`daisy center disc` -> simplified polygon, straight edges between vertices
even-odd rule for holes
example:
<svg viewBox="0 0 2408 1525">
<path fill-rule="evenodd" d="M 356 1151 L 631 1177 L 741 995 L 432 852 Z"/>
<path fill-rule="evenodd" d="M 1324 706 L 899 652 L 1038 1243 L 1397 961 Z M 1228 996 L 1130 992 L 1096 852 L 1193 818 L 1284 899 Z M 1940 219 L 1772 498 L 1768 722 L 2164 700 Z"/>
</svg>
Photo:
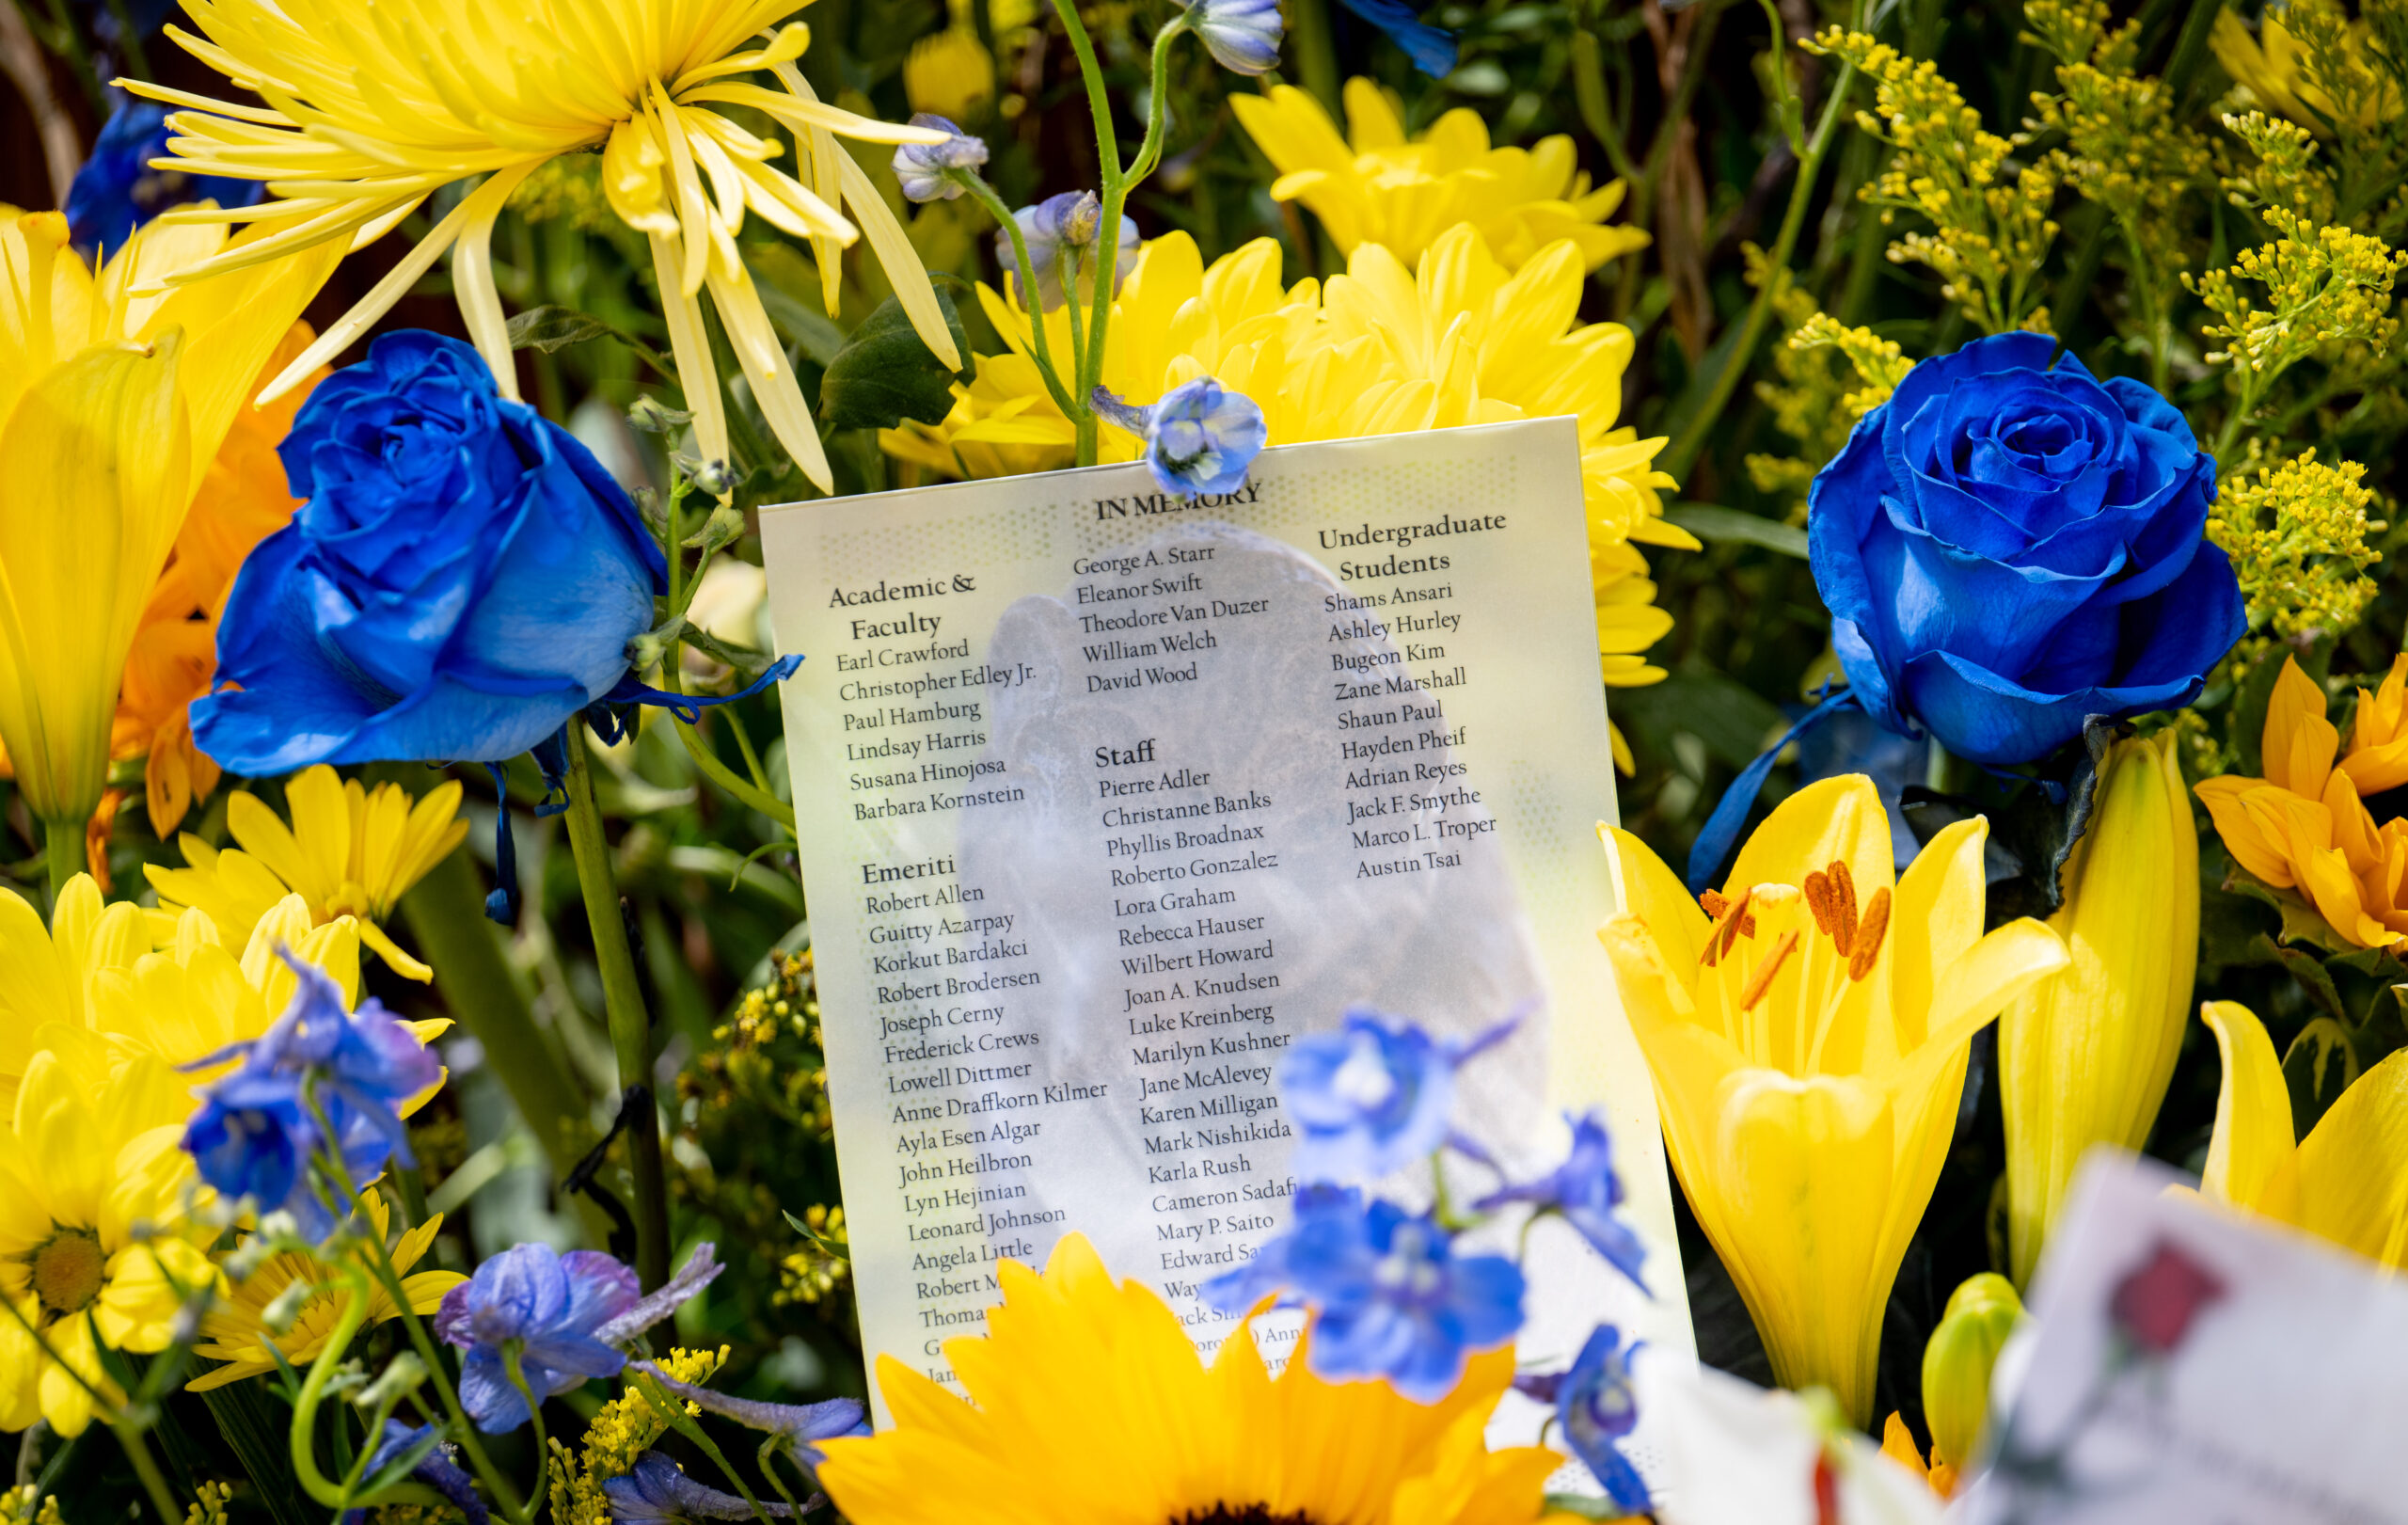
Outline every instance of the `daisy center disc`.
<svg viewBox="0 0 2408 1525">
<path fill-rule="evenodd" d="M 1190 1512 L 1181 1520 L 1172 1521 L 1169 1525 L 1315 1525 L 1310 1517 L 1303 1513 L 1275 1514 L 1259 1503 L 1242 1506 L 1220 1504 L 1206 1512 Z"/>
<path fill-rule="evenodd" d="M 86 1229 L 61 1228 L 34 1252 L 30 1261 L 30 1284 L 43 1307 L 56 1313 L 72 1313 L 88 1306 L 98 1295 L 103 1284 L 106 1259 L 96 1234 Z"/>
</svg>

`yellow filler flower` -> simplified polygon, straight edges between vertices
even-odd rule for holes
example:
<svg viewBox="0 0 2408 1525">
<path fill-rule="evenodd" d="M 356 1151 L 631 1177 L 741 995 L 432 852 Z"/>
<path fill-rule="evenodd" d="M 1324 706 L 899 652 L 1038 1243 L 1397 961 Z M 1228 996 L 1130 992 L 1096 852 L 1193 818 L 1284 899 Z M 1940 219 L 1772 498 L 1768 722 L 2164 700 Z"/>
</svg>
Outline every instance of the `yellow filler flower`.
<svg viewBox="0 0 2408 1525">
<path fill-rule="evenodd" d="M 111 1068 L 104 1041 L 55 1025 L 43 1031 L 58 1041 L 37 1048 L 16 1096 L 8 1128 L 0 1129 L 0 1429 L 20 1430 L 43 1418 L 63 1437 L 78 1436 L 96 1415 L 95 1390 L 112 1406 L 125 1396 L 103 1368 L 101 1348 L 144 1353 L 166 1349 L 184 1293 L 212 1283 L 218 1275 L 200 1249 L 217 1231 L 187 1220 L 184 1203 L 197 1184 L 193 1162 L 177 1145 L 192 1105 L 188 1079 L 150 1056 Z"/>
<path fill-rule="evenodd" d="M 2408 1051 L 2395 1052 L 2351 1083 L 2307 1136 L 2297 1142 L 2289 1090 L 2271 1040 L 2256 1016 L 2238 1002 L 2208 1002 L 2201 1017 L 2215 1034 L 2223 1062 L 2223 1077 L 2201 1190 L 2206 1198 L 2301 1229 L 2355 1251 L 2390 1271 L 2408 1263 Z"/>
<path fill-rule="evenodd" d="M 1908 1244 L 1937 1183 L 1955 1121 L 1972 1035 L 2036 980 L 2067 965 L 2063 943 L 2040 923 L 2021 918 L 1983 936 L 1986 821 L 1978 818 L 1945 828 L 1893 884 L 1893 849 L 1884 808 L 1870 780 L 1855 774 L 1809 785 L 1780 804 L 1741 850 L 1724 891 L 1692 901 L 1676 875 L 1632 834 L 1602 827 L 1618 865 L 1624 912 L 1600 929 L 1624 1002 L 1654 1076 L 1669 1152 L 1698 1217 L 1746 1301 L 1782 1386 L 1828 1386 L 1860 1427 L 1871 1417 L 1882 1313 Z"/>
<path fill-rule="evenodd" d="M 52 830 L 55 864 L 70 828 L 75 847 L 103 791 L 121 679 L 140 618 L 198 488 L 265 359 L 331 270 L 336 250 L 278 259 L 257 239 L 228 240 L 224 228 L 145 227 L 96 274 L 69 247 L 66 219 L 40 212 L 0 223 L 0 458 L 8 464 L 0 483 L 0 738 L 29 809 Z M 153 294 L 158 281 L 220 263 L 223 256 L 246 266 L 240 275 Z"/>
<path fill-rule="evenodd" d="M 382 929 L 403 895 L 464 840 L 468 825 L 456 818 L 463 786 L 449 780 L 416 801 L 399 784 L 386 783 L 372 791 L 321 763 L 295 774 L 284 790 L 292 826 L 246 790 L 229 800 L 228 826 L 240 850 L 218 850 L 188 833 L 179 838 L 188 866 L 179 869 L 146 864 L 144 872 L 161 900 L 153 916 L 155 934 L 164 940 L 185 907 L 200 907 L 230 941 L 247 941 L 260 919 L 293 893 L 304 898 L 312 926 L 356 917 L 360 939 L 398 973 L 420 982 L 432 978 L 432 969 L 396 945 Z"/>
<path fill-rule="evenodd" d="M 2064 905 L 2048 922 L 2066 943 L 2072 963 L 2063 975 L 2032 987 L 2000 1017 L 1999 1056 L 2006 1138 L 2010 1260 L 2015 1280 L 2027 1283 L 2083 1154 L 2095 1144 L 2137 1152 L 2147 1140 L 2167 1088 L 2188 1018 L 2198 953 L 2199 905 L 2196 827 L 2175 755 L 2178 734 L 2170 728 L 2153 739 L 2114 742 L 2098 777 L 2090 824 L 2063 872 Z"/>
<path fill-rule="evenodd" d="M 1382 245 L 1409 266 L 1459 222 L 1476 226 L 1502 263 L 1515 270 L 1557 239 L 1572 240 L 1587 271 L 1652 242 L 1644 230 L 1603 223 L 1624 200 L 1624 183 L 1617 179 L 1592 190 L 1571 136 L 1554 134 L 1529 148 L 1492 147 L 1487 126 L 1468 106 L 1449 111 L 1419 136 L 1409 138 L 1390 97 L 1369 79 L 1354 78 L 1343 88 L 1350 137 L 1342 138 L 1320 102 L 1302 88 L 1279 84 L 1264 94 L 1232 93 L 1228 102 L 1252 139 L 1280 173 L 1271 192 L 1280 201 L 1300 200 L 1321 222 L 1342 254 L 1367 243 Z"/>
<path fill-rule="evenodd" d="M 1246 1328 L 1231 1334 L 1208 1368 L 1172 1310 L 1136 1280 L 1116 1282 L 1083 1235 L 1061 1239 L 1042 1276 L 1007 1259 L 996 1268 L 1005 1299 L 987 1312 L 987 1335 L 948 1340 L 943 1348 L 971 1401 L 967 1403 L 891 1356 L 880 1357 L 877 1376 L 895 1426 L 875 1437 L 824 1441 L 819 1481 L 847 1517 L 860 1525 L 953 1525 L 971 1517 L 997 1525 L 1178 1525 L 1181 1522 L 1262 1520 L 1323 1525 L 1519 1525 L 1542 1517 L 1544 1481 L 1564 1459 L 1543 1447 L 1489 1452 L 1482 1429 L 1513 1374 L 1509 1348 L 1473 1357 L 1461 1386 L 1434 1405 L 1412 1403 L 1383 1382 L 1327 1383 L 1311 1374 L 1300 1343 L 1274 1379 Z"/>
<path fill-rule="evenodd" d="M 835 135 L 889 144 L 942 141 L 942 134 L 869 119 L 819 103 L 794 66 L 810 40 L 800 23 L 767 31 L 799 8 L 796 0 L 534 0 L 510 7 L 461 0 L 191 0 L 184 8 L 202 37 L 167 27 L 181 46 L 268 104 L 248 106 L 128 79 L 127 89 L 181 107 L 162 168 L 264 182 L 277 199 L 247 209 L 177 211 L 161 222 L 259 222 L 268 236 L 172 278 L 192 279 L 288 249 L 330 245 L 353 251 L 377 240 L 445 185 L 485 176 L 360 302 L 287 368 L 264 395 L 272 399 L 364 335 L 448 248 L 464 321 L 505 395 L 516 397 L 515 373 L 490 257 L 491 231 L 511 193 L 532 171 L 563 153 L 601 150 L 603 189 L 621 220 L 648 238 L 676 365 L 705 457 L 728 459 L 727 418 L 699 303 L 705 287 L 754 397 L 782 445 L 824 493 L 833 483 L 806 404 L 736 244 L 749 212 L 813 245 L 832 312 L 840 250 L 864 233 L 917 332 L 950 369 L 959 361 L 927 277 L 897 219 Z M 751 108 L 798 135 L 802 181 L 771 165 L 785 147 L 741 125 L 724 106 Z M 784 88 L 773 92 L 740 76 L 770 72 Z"/>
<path fill-rule="evenodd" d="M 2195 788 L 2227 850 L 2245 872 L 2277 890 L 2295 891 L 2341 939 L 2359 947 L 2385 946 L 2408 939 L 2408 819 L 2393 819 L 2377 827 L 2362 798 L 2408 783 L 2408 655 L 2402 655 L 2375 694 L 2361 690 L 2348 754 L 2337 762 L 2339 732 L 2326 718 L 2324 691 L 2289 658 L 2270 696 L 2261 744 L 2263 778 L 2224 775 L 2203 781 Z"/>
<path fill-rule="evenodd" d="M 188 1390 L 202 1391 L 277 1370 L 270 1344 L 293 1367 L 305 1366 L 321 1353 L 348 1302 L 349 1289 L 338 1269 L 305 1252 L 287 1252 L 268 1259 L 203 1314 L 196 1354 L 225 1364 L 188 1382 Z M 392 1243 L 388 1253 L 412 1312 L 434 1313 L 450 1288 L 468 1279 L 459 1273 L 437 1270 L 411 1273 L 439 1231 L 444 1215 L 436 1213 Z M 268 1308 L 295 1283 L 315 1284 L 280 1334 L 268 1327 Z M 388 1214 L 382 1194 L 371 1189 L 360 1198 L 371 1231 L 382 1241 L 388 1230 Z M 365 1315 L 373 1324 L 400 1316 L 389 1293 L 378 1283 Z"/>
</svg>

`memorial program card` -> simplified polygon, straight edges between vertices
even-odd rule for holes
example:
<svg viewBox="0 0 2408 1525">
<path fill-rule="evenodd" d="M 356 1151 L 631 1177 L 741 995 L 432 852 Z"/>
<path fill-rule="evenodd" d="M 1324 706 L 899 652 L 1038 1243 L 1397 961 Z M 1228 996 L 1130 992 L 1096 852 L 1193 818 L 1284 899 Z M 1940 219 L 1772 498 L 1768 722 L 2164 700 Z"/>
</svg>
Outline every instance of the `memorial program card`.
<svg viewBox="0 0 2408 1525">
<path fill-rule="evenodd" d="M 1288 1225 L 1292 1136 L 1274 1078 L 1286 1050 L 1359 1004 L 1465 1037 L 1523 1009 L 1514 1036 L 1464 1072 L 1464 1128 L 1520 1174 L 1561 1158 L 1564 1108 L 1607 1107 L 1655 1298 L 1640 1297 L 1559 1222 L 1534 1232 L 1525 1363 L 1563 1362 L 1601 1317 L 1662 1346 L 1691 1348 L 1653 1092 L 1594 929 L 1616 907 L 1595 825 L 1614 810 L 1576 426 L 1564 419 L 1267 450 L 1235 493 L 1180 500 L 1134 464 L 784 505 L 761 516 L 779 645 L 808 659 L 783 690 L 800 841 L 864 1346 L 951 1382 L 942 1342 L 980 1329 L 999 1257 L 1040 1265 L 1065 1232 L 1085 1233 L 1113 1269 L 1156 1286 L 1207 1346 L 1231 1327 L 1196 1291 Z M 1264 1331 L 1275 1355 L 1295 1337 L 1292 1317 Z"/>
</svg>

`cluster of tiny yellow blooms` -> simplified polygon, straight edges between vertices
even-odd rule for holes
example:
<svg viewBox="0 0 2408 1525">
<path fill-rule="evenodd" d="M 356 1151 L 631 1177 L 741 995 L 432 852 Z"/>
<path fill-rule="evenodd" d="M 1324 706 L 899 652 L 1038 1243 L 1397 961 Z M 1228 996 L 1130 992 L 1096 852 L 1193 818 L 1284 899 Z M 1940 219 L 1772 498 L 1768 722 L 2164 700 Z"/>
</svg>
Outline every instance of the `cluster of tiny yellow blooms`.
<svg viewBox="0 0 2408 1525">
<path fill-rule="evenodd" d="M 820 1046 L 819 1008 L 812 986 L 813 954 L 807 949 L 778 958 L 768 984 L 745 992 L 729 1020 L 713 1029 L 714 1047 L 702 1055 L 694 1071 L 680 1079 L 680 1087 L 706 1111 L 726 1111 L 745 1100 L 770 1094 L 782 1100 L 788 1114 L 808 1130 L 825 1136 L 833 1130 L 824 1064 L 771 1054 L 771 1046 L 782 1039 L 793 1039 L 816 1053 Z"/>
<path fill-rule="evenodd" d="M 28 1484 L 0 1492 L 0 1525 L 63 1525 L 55 1494 L 42 1494 L 35 1485 Z"/>
<path fill-rule="evenodd" d="M 1775 426 L 1798 444 L 1795 452 L 1750 454 L 1745 460 L 1751 480 L 1759 491 L 1792 501 L 1792 522 L 1801 521 L 1811 484 L 1822 466 L 1837 455 L 1857 420 L 1888 398 L 1911 367 L 1899 345 L 1864 327 L 1843 325 L 1816 308 L 1811 294 L 1796 286 L 1787 270 L 1772 270 L 1758 246 L 1743 246 L 1751 284 L 1776 281 L 1772 306 L 1788 337 L 1772 354 L 1777 380 L 1757 383 L 1756 394 L 1770 409 Z"/>
<path fill-rule="evenodd" d="M 2007 176 L 2014 141 L 1984 130 L 1979 115 L 1932 62 L 1915 60 L 1868 36 L 1832 25 L 1811 46 L 1853 64 L 1876 84 L 1876 112 L 1858 114 L 1859 126 L 1895 150 L 1887 167 L 1859 195 L 1880 210 L 1884 227 L 1902 210 L 1928 219 L 1932 231 L 1908 233 L 1892 243 L 1887 255 L 1893 262 L 1923 263 L 1941 278 L 1943 295 L 1986 333 L 2020 328 L 2048 332 L 2048 311 L 2036 305 L 2039 269 L 2059 229 L 2046 213 L 2058 186 L 2055 169 L 2033 163 Z"/>
<path fill-rule="evenodd" d="M 231 1497 L 231 1486 L 222 1482 L 203 1481 L 198 1485 L 195 1501 L 187 1507 L 184 1525 L 226 1525 L 227 1508 Z"/>
<path fill-rule="evenodd" d="M 2384 521 L 2368 517 L 2376 495 L 2363 484 L 2365 467 L 2353 461 L 2322 464 L 2312 450 L 2251 475 L 2241 471 L 2224 480 L 2207 532 L 2229 555 L 2246 604 L 2251 633 L 2234 651 L 2235 661 L 2250 664 L 2275 640 L 2291 641 L 2311 632 L 2337 634 L 2355 627 L 2377 590 L 2365 571 L 2382 559 L 2367 538 L 2386 529 Z"/>
<path fill-rule="evenodd" d="M 630 1383 L 619 1395 L 602 1406 L 589 1424 L 576 1454 L 557 1438 L 549 1439 L 548 1488 L 551 1517 L 556 1525 L 610 1525 L 610 1510 L 602 1484 L 626 1474 L 666 1428 L 666 1422 L 643 1393 Z M 673 1379 L 690 1385 L 702 1385 L 726 1360 L 730 1348 L 723 1345 L 715 1352 L 675 1349 L 657 1362 L 661 1371 Z M 700 1408 L 690 1401 L 684 1406 L 688 1416 L 699 1416 Z"/>
<path fill-rule="evenodd" d="M 2214 158 L 2205 139 L 2177 119 L 2175 94 L 2162 79 L 2138 74 L 2139 20 L 2110 32 L 2106 0 L 2033 0 L 2025 8 L 2025 22 L 2038 41 L 2060 60 L 2055 72 L 2061 94 L 2035 93 L 2034 133 L 2062 135 L 2063 144 L 2050 154 L 2059 179 L 2111 213 L 2138 251 L 2131 278 L 2162 288 L 2180 261 L 2184 224 L 2174 215 L 2180 200 L 2210 182 Z"/>
<path fill-rule="evenodd" d="M 2255 396 L 2274 374 L 2327 344 L 2353 344 L 2384 354 L 2399 333 L 2399 320 L 2391 315 L 2391 294 L 2398 276 L 2408 267 L 2408 253 L 2395 253 L 2382 239 L 2337 225 L 2317 226 L 2284 207 L 2267 207 L 2261 214 L 2278 235 L 2269 243 L 2240 251 L 2230 267 L 2184 280 L 2217 320 L 2200 330 L 2205 338 L 2227 342 L 2205 358 L 2232 368 L 2246 398 Z M 2262 284 L 2267 305 L 2256 306 L 2236 279 Z"/>
<path fill-rule="evenodd" d="M 848 1235 L 843 1207 L 814 1204 L 805 1210 L 801 1218 L 821 1243 L 803 1247 L 786 1255 L 780 1262 L 781 1285 L 772 1297 L 773 1306 L 820 1302 L 850 1279 L 850 1261 L 833 1250 L 848 1249 Z"/>
</svg>

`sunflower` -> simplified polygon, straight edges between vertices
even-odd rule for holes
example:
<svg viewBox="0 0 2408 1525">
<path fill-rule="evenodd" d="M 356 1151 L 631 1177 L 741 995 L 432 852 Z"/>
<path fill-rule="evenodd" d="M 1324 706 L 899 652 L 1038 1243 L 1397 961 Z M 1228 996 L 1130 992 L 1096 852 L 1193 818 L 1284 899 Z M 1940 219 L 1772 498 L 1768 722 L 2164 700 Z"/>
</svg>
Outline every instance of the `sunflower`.
<svg viewBox="0 0 2408 1525">
<path fill-rule="evenodd" d="M 1115 1282 L 1083 1235 L 1070 1234 L 1059 1242 L 1043 1275 L 1006 1260 L 997 1266 L 1005 1301 L 987 1312 L 987 1335 L 948 1341 L 943 1349 L 972 1401 L 966 1404 L 891 1356 L 879 1358 L 879 1380 L 895 1426 L 875 1437 L 824 1441 L 820 1482 L 845 1515 L 861 1525 L 949 1524 L 966 1518 L 1048 1525 L 1171 1525 L 1253 1521 L 1267 1525 L 1516 1525 L 1542 1517 L 1544 1482 L 1564 1460 L 1545 1447 L 1488 1451 L 1482 1429 L 1513 1374 L 1510 1348 L 1473 1358 L 1461 1386 L 1433 1406 L 1411 1402 L 1382 1382 L 1330 1384 L 1311 1374 L 1300 1345 L 1275 1379 L 1245 1328 L 1229 1337 L 1209 1368 L 1169 1306 L 1136 1281 Z"/>
<path fill-rule="evenodd" d="M 182 1121 L 192 1109 L 187 1081 L 151 1055 L 115 1063 L 104 1039 L 61 1024 L 39 1030 L 7 1129 L 0 1129 L 0 1429 L 20 1430 L 43 1418 L 64 1438 L 79 1435 L 102 1407 L 124 1399 L 102 1364 L 102 1349 L 152 1353 L 170 1343 L 172 1324 L 186 1296 L 218 1277 L 200 1248 L 216 1231 L 190 1222 L 185 1204 L 197 1183 L 192 1159 L 178 1147 Z"/>
<path fill-rule="evenodd" d="M 1624 199 L 1624 184 L 1619 179 L 1592 190 L 1570 135 L 1551 135 L 1529 148 L 1492 147 L 1487 126 L 1468 106 L 1448 111 L 1418 136 L 1408 138 L 1391 97 L 1367 78 L 1349 80 L 1343 92 L 1351 140 L 1341 137 L 1319 100 L 1290 84 L 1228 98 L 1241 124 L 1280 173 L 1270 193 L 1279 201 L 1300 200 L 1320 221 L 1342 254 L 1364 243 L 1381 244 L 1410 265 L 1458 222 L 1476 225 L 1507 267 L 1515 269 L 1558 239 L 1573 240 L 1587 270 L 1650 244 L 1650 234 L 1632 226 L 1603 224 Z"/>
<path fill-rule="evenodd" d="M 196 1354 L 226 1363 L 186 1384 L 190 1390 L 202 1391 L 277 1370 L 277 1360 L 267 1348 L 270 1343 L 295 1368 L 315 1359 L 341 1316 L 348 1295 L 336 1268 L 304 1252 L 287 1252 L 269 1259 L 215 1302 L 203 1316 Z M 412 1312 L 432 1314 L 449 1289 L 467 1279 L 459 1273 L 436 1270 L 410 1274 L 440 1229 L 443 1215 L 436 1214 L 391 1244 L 389 1257 Z M 296 1282 L 317 1284 L 282 1334 L 272 1333 L 265 1323 L 268 1307 Z M 381 1195 L 371 1190 L 361 1200 L 372 1232 L 382 1241 L 388 1232 L 389 1215 Z M 365 1315 L 372 1323 L 400 1316 L 388 1292 L 377 1286 Z"/>
<path fill-rule="evenodd" d="M 836 135 L 889 144 L 941 141 L 938 133 L 879 122 L 819 103 L 793 65 L 809 45 L 807 26 L 775 24 L 800 8 L 795 0 L 531 0 L 513 8 L 462 0 L 190 0 L 185 8 L 200 37 L 170 25 L 170 38 L 266 104 L 253 107 L 128 79 L 124 87 L 178 107 L 164 169 L 263 182 L 276 199 L 249 208 L 170 212 L 163 223 L 259 222 L 268 236 L 168 278 L 182 283 L 288 250 L 340 241 L 355 251 L 387 233 L 443 187 L 483 176 L 372 291 L 287 367 L 266 392 L 269 401 L 360 338 L 448 248 L 464 320 L 505 395 L 516 398 L 515 372 L 489 252 L 494 223 L 513 192 L 531 172 L 564 153 L 599 150 L 604 191 L 620 219 L 648 239 L 676 365 L 705 456 L 728 459 L 727 420 L 700 305 L 705 287 L 754 396 L 781 443 L 823 492 L 832 484 L 816 427 L 736 243 L 749 213 L 812 243 L 832 310 L 839 250 L 864 233 L 919 334 L 950 369 L 959 361 L 928 278 L 898 221 Z M 802 181 L 772 166 L 785 146 L 750 132 L 721 107 L 757 109 L 797 135 Z M 773 91 L 742 77 L 766 71 L 784 87 Z"/>
<path fill-rule="evenodd" d="M 358 780 L 342 780 L 329 765 L 316 765 L 298 773 L 285 787 L 292 826 L 249 792 L 237 792 L 229 800 L 228 826 L 240 849 L 219 850 L 188 833 L 179 838 L 187 866 L 180 870 L 147 864 L 144 870 L 161 903 L 151 914 L 155 932 L 164 942 L 186 907 L 203 909 L 229 941 L 247 941 L 261 918 L 294 894 L 303 898 L 312 926 L 356 917 L 359 938 L 398 973 L 423 982 L 433 971 L 395 945 L 381 929 L 403 895 L 464 839 L 468 826 L 455 818 L 463 786 L 450 780 L 415 801 L 400 785 L 386 783 L 370 792 Z"/>
</svg>

